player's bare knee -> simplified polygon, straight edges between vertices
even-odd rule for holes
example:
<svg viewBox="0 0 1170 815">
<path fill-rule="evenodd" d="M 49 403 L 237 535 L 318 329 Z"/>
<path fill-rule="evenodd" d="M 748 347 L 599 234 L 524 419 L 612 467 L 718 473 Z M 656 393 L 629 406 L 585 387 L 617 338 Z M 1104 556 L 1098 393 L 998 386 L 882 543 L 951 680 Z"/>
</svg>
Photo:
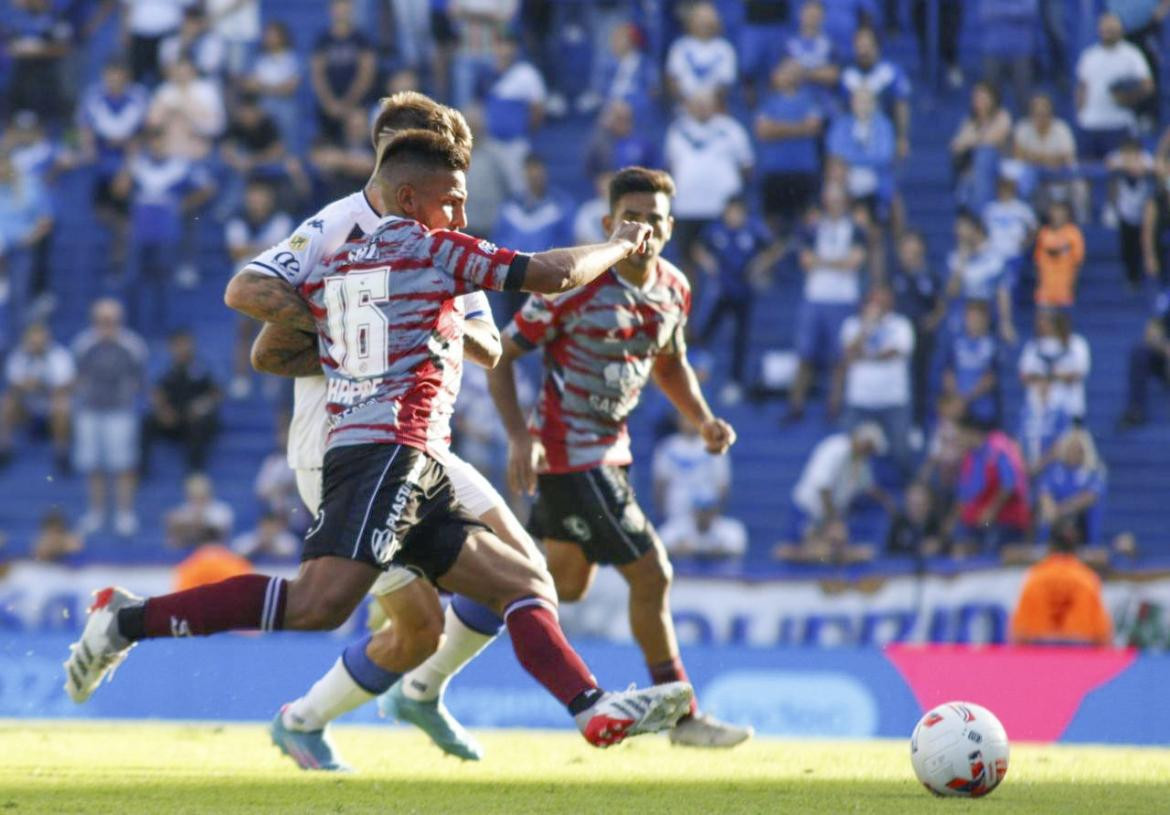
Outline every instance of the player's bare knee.
<svg viewBox="0 0 1170 815">
<path fill-rule="evenodd" d="M 665 597 L 668 593 L 673 577 L 673 568 L 667 558 L 656 553 L 643 559 L 632 572 L 630 581 L 631 585 L 631 590 L 641 597 Z"/>
<path fill-rule="evenodd" d="M 554 581 L 556 593 L 560 602 L 567 603 L 578 602 L 584 598 L 588 590 L 588 581 L 583 579 L 576 575 L 555 576 Z"/>
</svg>

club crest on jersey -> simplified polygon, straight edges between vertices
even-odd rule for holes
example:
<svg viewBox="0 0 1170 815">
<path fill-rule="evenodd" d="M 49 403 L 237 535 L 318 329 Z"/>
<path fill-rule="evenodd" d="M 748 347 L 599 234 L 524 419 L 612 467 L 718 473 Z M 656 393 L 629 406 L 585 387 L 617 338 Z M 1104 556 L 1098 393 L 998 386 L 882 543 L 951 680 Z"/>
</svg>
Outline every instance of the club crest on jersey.
<svg viewBox="0 0 1170 815">
<path fill-rule="evenodd" d="M 592 534 L 590 526 L 582 517 L 575 515 L 571 515 L 564 518 L 562 522 L 566 530 L 581 541 L 588 541 L 592 539 Z"/>
<path fill-rule="evenodd" d="M 300 234 L 295 234 L 289 241 L 289 248 L 295 251 L 299 251 L 305 248 L 309 243 L 309 239 L 307 236 Z"/>
</svg>

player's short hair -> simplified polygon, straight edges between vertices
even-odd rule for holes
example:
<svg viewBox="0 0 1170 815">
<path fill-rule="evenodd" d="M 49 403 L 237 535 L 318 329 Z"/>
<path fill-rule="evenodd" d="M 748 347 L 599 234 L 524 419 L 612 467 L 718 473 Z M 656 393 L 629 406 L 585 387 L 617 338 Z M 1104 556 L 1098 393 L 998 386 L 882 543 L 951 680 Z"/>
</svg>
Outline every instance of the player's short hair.
<svg viewBox="0 0 1170 815">
<path fill-rule="evenodd" d="M 670 174 L 664 171 L 637 166 L 630 166 L 622 169 L 615 174 L 609 184 L 609 202 L 611 213 L 623 196 L 634 193 L 662 193 L 672 198 L 675 194 L 675 184 Z"/>
<path fill-rule="evenodd" d="M 445 136 L 469 152 L 473 142 L 470 129 L 464 117 L 459 111 L 439 103 L 424 94 L 414 91 L 402 91 L 381 99 L 371 127 L 371 141 L 376 151 L 384 140 L 389 138 L 399 131 L 418 129 L 432 131 Z"/>
<path fill-rule="evenodd" d="M 378 175 L 383 176 L 394 168 L 409 165 L 436 171 L 466 171 L 470 163 L 470 156 L 468 150 L 448 137 L 435 131 L 420 129 L 409 129 L 397 133 L 385 143 L 381 152 L 377 169 Z"/>
</svg>

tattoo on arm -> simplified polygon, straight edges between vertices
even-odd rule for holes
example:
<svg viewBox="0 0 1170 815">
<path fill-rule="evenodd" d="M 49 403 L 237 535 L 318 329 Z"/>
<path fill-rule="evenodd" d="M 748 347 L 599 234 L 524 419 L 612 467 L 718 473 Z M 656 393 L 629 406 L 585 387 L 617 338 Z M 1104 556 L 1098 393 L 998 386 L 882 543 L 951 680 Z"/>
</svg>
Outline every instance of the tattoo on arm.
<svg viewBox="0 0 1170 815">
<path fill-rule="evenodd" d="M 290 284 L 279 278 L 246 271 L 233 277 L 225 293 L 225 301 L 228 306 L 256 320 L 315 334 L 316 323 L 307 304 Z"/>
<path fill-rule="evenodd" d="M 251 359 L 253 367 L 259 372 L 288 377 L 319 376 L 322 372 L 316 335 L 270 323 L 263 326 L 252 346 Z"/>
</svg>

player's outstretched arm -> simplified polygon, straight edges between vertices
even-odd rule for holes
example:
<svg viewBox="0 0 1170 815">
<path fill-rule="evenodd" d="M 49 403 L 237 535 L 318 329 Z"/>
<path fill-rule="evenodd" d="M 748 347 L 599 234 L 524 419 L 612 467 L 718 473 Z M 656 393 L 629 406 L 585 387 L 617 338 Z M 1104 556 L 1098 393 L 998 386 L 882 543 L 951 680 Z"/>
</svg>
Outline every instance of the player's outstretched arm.
<svg viewBox="0 0 1170 815">
<path fill-rule="evenodd" d="M 307 304 L 290 284 L 277 277 L 244 270 L 231 278 L 225 291 L 224 302 L 230 308 L 262 322 L 287 327 L 312 334 L 316 334 L 316 324 Z"/>
<path fill-rule="evenodd" d="M 645 241 L 651 233 L 651 227 L 642 223 L 623 221 L 618 223 L 608 241 L 604 243 L 578 247 L 557 249 L 537 253 L 531 256 L 520 288 L 525 291 L 543 294 L 556 294 L 585 285 L 622 260 L 643 250 Z"/>
<path fill-rule="evenodd" d="M 287 377 L 319 376 L 322 372 L 316 335 L 299 330 L 265 322 L 253 343 L 251 351 L 251 362 L 254 369 L 258 372 Z"/>
<path fill-rule="evenodd" d="M 698 427 L 708 450 L 717 454 L 725 453 L 736 440 L 735 431 L 729 423 L 714 416 L 702 393 L 698 380 L 684 353 L 658 355 L 652 373 L 656 383 L 680 413 Z"/>
</svg>

